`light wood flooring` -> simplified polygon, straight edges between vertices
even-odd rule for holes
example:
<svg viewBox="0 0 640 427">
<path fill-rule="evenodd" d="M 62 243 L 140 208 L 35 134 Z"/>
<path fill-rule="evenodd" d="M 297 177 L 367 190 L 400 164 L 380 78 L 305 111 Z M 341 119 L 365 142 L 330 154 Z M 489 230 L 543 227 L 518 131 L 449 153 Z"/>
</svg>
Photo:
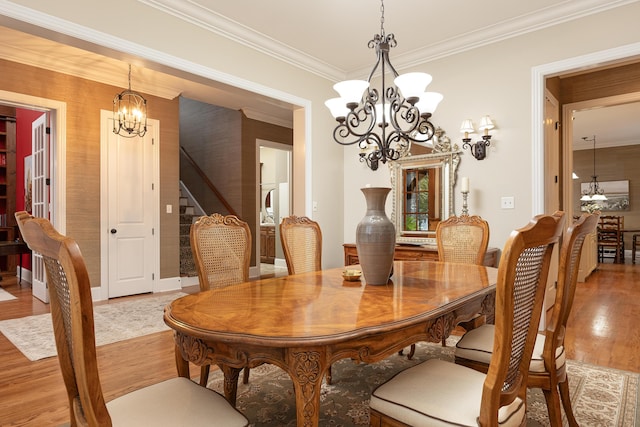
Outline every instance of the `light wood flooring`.
<svg viewBox="0 0 640 427">
<path fill-rule="evenodd" d="M 567 333 L 566 342 L 568 358 L 607 367 L 640 372 L 640 330 L 636 327 L 640 320 L 640 265 L 625 264 L 621 265 L 601 264 L 585 283 L 579 284 Z M 68 422 L 68 407 L 57 358 L 50 358 L 30 363 L 4 336 L 0 334 L 0 426 L 58 426 Z M 107 401 L 128 392 L 176 376 L 174 357 L 172 333 L 168 331 L 99 347 L 97 351 L 103 391 Z M 31 287 L 27 284 L 19 286 L 15 279 L 5 277 L 0 285 L 19 299 L 0 303 L 0 320 L 48 312 L 48 306 L 31 296 Z M 196 376 L 200 373 L 194 367 L 192 374 Z M 197 292 L 196 286 L 185 291 Z"/>
</svg>

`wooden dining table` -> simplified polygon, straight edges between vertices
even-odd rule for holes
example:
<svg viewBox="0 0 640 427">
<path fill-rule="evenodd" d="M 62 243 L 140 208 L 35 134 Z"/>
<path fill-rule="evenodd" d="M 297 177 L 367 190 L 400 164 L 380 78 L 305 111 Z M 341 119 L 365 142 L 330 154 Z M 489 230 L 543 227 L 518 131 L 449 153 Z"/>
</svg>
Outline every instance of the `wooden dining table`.
<svg viewBox="0 0 640 427">
<path fill-rule="evenodd" d="M 190 294 L 176 299 L 165 308 L 164 321 L 174 332 L 177 368 L 180 376 L 189 377 L 189 362 L 199 365 L 217 364 L 224 374 L 224 392 L 227 399 L 235 405 L 239 372 L 245 367 L 254 367 L 264 363 L 277 365 L 290 375 L 295 390 L 297 426 L 318 426 L 322 379 L 331 364 L 341 359 L 350 358 L 357 362 L 376 362 L 414 343 L 421 341 L 440 342 L 449 335 L 457 323 L 469 320 L 478 314 L 485 314 L 491 322 L 494 310 L 497 269 L 492 267 L 430 261 L 395 261 L 392 277 L 387 285 L 368 285 L 364 278 L 354 282 L 344 280 L 340 268 L 247 282 L 237 285 Z"/>
</svg>

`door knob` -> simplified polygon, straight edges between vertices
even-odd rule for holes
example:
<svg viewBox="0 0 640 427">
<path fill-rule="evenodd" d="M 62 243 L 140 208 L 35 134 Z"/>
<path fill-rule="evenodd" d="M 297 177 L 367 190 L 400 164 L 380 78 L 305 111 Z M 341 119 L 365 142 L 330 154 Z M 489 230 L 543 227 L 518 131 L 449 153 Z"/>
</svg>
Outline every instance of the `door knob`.
<svg viewBox="0 0 640 427">
<path fill-rule="evenodd" d="M 112 234 L 116 234 L 117 232 L 117 230 L 115 229 L 111 229 L 110 232 Z"/>
</svg>

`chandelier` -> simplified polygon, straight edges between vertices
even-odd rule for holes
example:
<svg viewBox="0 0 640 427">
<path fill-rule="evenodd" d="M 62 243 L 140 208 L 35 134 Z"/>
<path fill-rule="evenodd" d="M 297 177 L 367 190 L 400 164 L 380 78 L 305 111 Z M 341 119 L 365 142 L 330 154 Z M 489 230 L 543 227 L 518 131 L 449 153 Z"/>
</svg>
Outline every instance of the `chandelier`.
<svg viewBox="0 0 640 427">
<path fill-rule="evenodd" d="M 581 201 L 603 201 L 608 199 L 604 194 L 604 190 L 600 188 L 597 178 L 595 162 L 596 154 L 595 148 L 596 144 L 596 136 L 594 135 L 592 139 L 588 139 L 588 137 L 582 137 L 582 139 L 588 142 L 593 142 L 593 171 L 592 180 L 589 184 L 588 189 L 582 191 Z"/>
<path fill-rule="evenodd" d="M 349 80 L 337 83 L 333 87 L 341 97 L 329 99 L 325 103 L 338 123 L 333 133 L 334 140 L 341 145 L 350 145 L 357 144 L 360 148 L 360 161 L 365 162 L 371 170 L 376 171 L 380 162 L 394 161 L 408 154 L 412 142 L 425 143 L 434 137 L 434 126 L 429 120 L 443 96 L 437 92 L 424 92 L 432 78 L 429 74 L 416 72 L 399 75 L 389 60 L 389 50 L 397 45 L 394 34 L 384 34 L 384 0 L 381 0 L 380 34 L 376 34 L 368 43 L 368 48 L 375 48 L 377 60 L 367 80 Z M 370 87 L 371 78 L 379 67 L 381 74 L 381 90 Z M 387 86 L 386 75 L 389 71 L 394 75 L 394 85 Z"/>
<path fill-rule="evenodd" d="M 141 137 L 145 135 L 147 130 L 147 110 L 146 99 L 140 94 L 131 90 L 131 66 L 129 63 L 128 89 L 116 95 L 113 101 L 113 113 L 114 125 L 113 132 L 127 138 L 139 136 Z"/>
</svg>

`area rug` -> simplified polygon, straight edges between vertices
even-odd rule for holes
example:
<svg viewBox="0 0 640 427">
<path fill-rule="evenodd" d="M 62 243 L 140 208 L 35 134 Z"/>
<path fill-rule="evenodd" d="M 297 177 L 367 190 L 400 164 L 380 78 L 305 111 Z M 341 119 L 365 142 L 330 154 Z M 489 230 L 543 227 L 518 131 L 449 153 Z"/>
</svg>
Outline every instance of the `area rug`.
<svg viewBox="0 0 640 427">
<path fill-rule="evenodd" d="M 356 364 L 350 360 L 342 360 L 332 365 L 333 385 L 323 384 L 321 393 L 320 426 L 331 426 L 340 427 L 369 425 L 369 402 L 371 390 L 399 371 L 429 358 L 437 358 L 452 361 L 455 338 L 449 340 L 446 348 L 436 344 L 419 343 L 413 360 L 409 361 L 406 356 L 396 355 L 374 364 Z M 638 399 L 638 386 L 639 374 L 568 361 L 568 370 L 574 413 L 579 424 L 586 427 L 630 427 L 639 425 L 636 410 Z M 265 364 L 250 370 L 249 384 L 245 385 L 240 382 L 238 386 L 237 408 L 250 420 L 252 426 L 295 426 L 295 400 L 291 381 L 287 373 L 275 366 Z M 527 427 L 550 426 L 545 401 L 541 390 L 528 390 Z M 221 372 L 217 370 L 210 375 L 209 387 L 223 393 L 223 381 Z"/>
<path fill-rule="evenodd" d="M 108 344 L 166 330 L 168 329 L 163 320 L 163 310 L 166 305 L 177 298 L 187 294 L 181 293 L 172 293 L 136 299 L 132 299 L 94 306 L 94 317 L 96 340 L 96 346 Z M 51 317 L 49 313 L 47 314 L 38 315 L 0 321 L 0 330 L 29 360 L 33 361 L 57 355 Z"/>
<path fill-rule="evenodd" d="M 0 288 L 0 302 L 5 301 L 14 300 L 17 298 L 16 297 L 7 291 L 2 288 Z"/>
</svg>

